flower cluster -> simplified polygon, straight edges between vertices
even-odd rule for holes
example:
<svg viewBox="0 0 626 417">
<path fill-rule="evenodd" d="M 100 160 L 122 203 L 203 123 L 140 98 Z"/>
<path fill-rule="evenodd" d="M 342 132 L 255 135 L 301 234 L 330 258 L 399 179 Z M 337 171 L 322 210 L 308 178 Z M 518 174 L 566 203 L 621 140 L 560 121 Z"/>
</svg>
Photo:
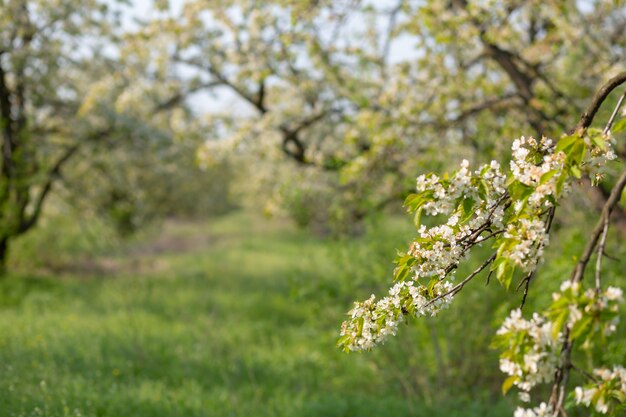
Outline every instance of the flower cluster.
<svg viewBox="0 0 626 417">
<path fill-rule="evenodd" d="M 576 403 L 588 407 L 593 406 L 598 413 L 607 414 L 615 402 L 619 405 L 626 403 L 626 370 L 621 366 L 615 366 L 611 369 L 604 368 L 594 369 L 593 373 L 595 377 L 594 383 L 583 387 L 577 386 L 574 391 Z"/>
<path fill-rule="evenodd" d="M 390 335 L 394 335 L 398 324 L 405 316 L 434 316 L 450 303 L 455 293 L 452 283 L 455 268 L 466 255 L 470 247 L 485 240 L 480 234 L 492 227 L 502 228 L 504 215 L 503 197 L 507 194 L 504 186 L 506 178 L 501 171 L 498 163 L 493 162 L 474 171 L 470 171 L 468 161 L 463 161 L 459 170 L 449 178 L 440 178 L 436 176 L 420 176 L 417 181 L 417 193 L 407 199 L 407 206 L 418 214 L 423 211 L 430 215 L 442 214 L 449 216 L 445 224 L 428 227 L 421 225 L 418 230 L 419 235 L 410 246 L 408 251 L 397 259 L 395 275 L 397 282 L 390 290 L 388 296 L 376 301 L 375 296 L 364 302 L 357 302 L 349 314 L 351 318 L 343 323 L 339 343 L 345 350 L 367 350 L 382 342 Z"/>
<path fill-rule="evenodd" d="M 543 316 L 535 313 L 531 320 L 523 319 L 520 308 L 511 312 L 509 317 L 505 319 L 497 334 L 494 344 L 504 349 L 500 359 L 500 370 L 509 376 L 506 391 L 513 385 L 517 386 L 522 392 L 520 396 L 522 400 L 529 401 L 529 391 L 539 383 L 550 381 L 554 377 L 554 372 L 559 363 L 559 355 L 563 338 L 561 333 L 554 335 L 552 328 L 552 323 Z"/>
<path fill-rule="evenodd" d="M 544 214 L 547 209 L 554 206 L 560 190 L 559 180 L 567 155 L 561 151 L 557 152 L 552 140 L 544 137 L 540 141 L 533 138 L 520 137 L 513 142 L 512 149 L 511 174 L 509 190 L 512 197 L 512 201 L 515 214 L 510 220 L 500 243 L 499 255 L 510 260 L 513 266 L 529 272 L 535 269 L 538 263 L 542 259 L 544 247 L 548 244 L 548 233 Z"/>
<path fill-rule="evenodd" d="M 580 283 L 576 282 L 566 281 L 561 285 L 560 292 L 552 294 L 553 302 L 547 312 L 547 316 L 557 324 L 564 323 L 571 331 L 573 336 L 582 340 L 581 347 L 588 348 L 592 345 L 596 336 L 603 338 L 613 333 L 619 321 L 618 310 L 618 304 L 623 301 L 623 293 L 620 288 L 609 286 L 606 290 L 594 289 L 589 289 L 582 291 Z"/>
<path fill-rule="evenodd" d="M 453 297 L 451 283 L 438 281 L 431 289 L 421 285 L 415 285 L 413 281 L 398 282 L 391 288 L 388 295 L 376 302 L 376 298 L 373 294 L 368 300 L 355 304 L 354 308 L 349 312 L 351 319 L 343 323 L 341 334 L 346 347 L 351 351 L 368 350 L 381 343 L 389 336 L 395 335 L 398 325 L 402 320 L 405 314 L 411 314 L 416 317 L 423 316 L 434 316 L 440 311 L 448 306 Z"/>
<path fill-rule="evenodd" d="M 590 151 L 586 159 L 586 165 L 594 182 L 597 183 L 603 179 L 604 175 L 604 168 L 607 162 L 617 158 L 612 146 L 614 142 L 614 140 L 609 132 L 606 134 L 597 130 L 589 129 L 584 139 L 586 145 Z"/>
<path fill-rule="evenodd" d="M 519 309 L 512 311 L 497 332 L 493 345 L 501 349 L 500 364 L 501 371 L 509 376 L 502 386 L 505 393 L 513 386 L 519 387 L 521 401 L 530 401 L 530 390 L 540 383 L 549 382 L 554 378 L 555 372 L 563 363 L 562 349 L 567 335 L 568 343 L 578 340 L 577 344 L 584 348 L 590 346 L 597 334 L 602 338 L 615 331 L 618 317 L 618 305 L 623 299 L 623 293 L 621 289 L 609 286 L 605 290 L 595 289 L 582 290 L 580 283 L 567 280 L 561 286 L 559 292 L 553 294 L 553 302 L 544 314 L 534 313 L 531 320 L 524 319 Z M 620 367 L 616 367 L 611 371 L 604 369 L 594 371 L 598 378 L 595 384 L 576 388 L 576 402 L 588 406 L 592 403 L 598 412 L 607 413 L 610 397 L 623 404 L 626 399 L 626 371 Z M 548 406 L 542 403 L 539 407 L 528 409 L 518 408 L 514 417 L 528 417 L 552 415 Z"/>
<path fill-rule="evenodd" d="M 513 263 L 526 271 L 533 271 L 541 258 L 542 260 L 544 246 L 548 244 L 549 238 L 544 221 L 539 218 L 528 219 L 522 218 L 517 221 L 508 225 L 503 237 L 514 244 L 505 246 L 501 255 L 513 261 Z"/>
<path fill-rule="evenodd" d="M 556 183 L 557 178 L 550 173 L 554 173 L 559 172 L 563 167 L 566 157 L 565 153 L 561 151 L 556 152 L 552 140 L 544 137 L 539 141 L 531 137 L 528 138 L 522 137 L 513 141 L 512 150 L 513 159 L 510 164 L 512 177 L 524 185 L 533 188 L 532 192 L 527 201 L 529 206 L 534 207 L 548 206 L 552 204 L 546 197 L 551 196 L 556 197 Z M 519 211 L 520 207 L 524 200 L 518 200 L 516 210 Z"/>
<path fill-rule="evenodd" d="M 543 213 L 556 205 L 556 201 L 569 190 L 573 178 L 580 178 L 583 171 L 592 177 L 600 175 L 600 171 L 607 161 L 616 158 L 611 148 L 610 138 L 605 135 L 599 135 L 597 131 L 591 130 L 583 139 L 575 135 L 564 137 L 555 145 L 552 140 L 544 137 L 540 140 L 522 137 L 514 141 L 512 147 L 512 160 L 510 164 L 511 174 L 509 190 L 516 215 L 511 218 L 501 244 L 500 255 L 509 259 L 518 267 L 528 272 L 534 270 L 542 257 L 544 248 L 548 243 L 547 225 Z"/>
<path fill-rule="evenodd" d="M 549 405 L 543 402 L 537 407 L 526 409 L 519 407 L 514 411 L 514 417 L 553 417 L 554 413 L 552 409 Z"/>
<path fill-rule="evenodd" d="M 385 297 L 377 301 L 375 296 L 356 305 L 350 312 L 350 319 L 343 323 L 339 345 L 346 350 L 368 350 L 395 333 L 400 322 L 406 317 L 433 316 L 448 306 L 465 284 L 489 265 L 499 281 L 508 288 L 518 269 L 525 272 L 527 285 L 543 255 L 544 248 L 549 243 L 549 230 L 558 200 L 569 190 L 575 178 L 597 178 L 608 161 L 615 158 L 610 136 L 589 128 L 584 135 L 578 132 L 561 138 L 555 145 L 550 139 L 519 138 L 514 141 L 509 173 L 503 173 L 495 160 L 473 172 L 466 160 L 452 176 L 423 175 L 417 178 L 417 193 L 408 197 L 405 204 L 415 215 L 418 234 L 405 254 L 398 255 L 395 273 L 396 283 Z M 523 319 L 521 309 L 513 310 L 497 332 L 493 345 L 501 349 L 500 368 L 508 377 L 501 387 L 505 393 L 514 386 L 518 388 L 521 401 L 529 402 L 531 390 L 539 384 L 550 382 L 569 368 L 572 346 L 585 349 L 614 332 L 618 321 L 618 305 L 623 299 L 622 289 L 613 287 L 582 290 L 580 281 L 566 281 L 553 296 L 553 302 L 542 314 L 534 313 L 531 319 Z M 615 408 L 615 400 L 623 407 L 626 402 L 626 371 L 619 366 L 612 370 L 602 369 L 594 371 L 597 376 L 594 384 L 576 388 L 576 403 L 588 406 L 593 405 L 598 412 L 604 413 Z M 493 247 L 498 249 L 477 270 L 458 284 L 453 285 L 454 272 L 471 248 L 493 238 Z M 517 408 L 514 417 L 552 416 L 561 411 L 562 398 L 531 408 Z M 421 213 L 443 220 L 430 227 L 420 223 Z"/>
<path fill-rule="evenodd" d="M 498 161 L 492 161 L 489 165 L 485 165 L 473 173 L 469 170 L 469 161 L 463 160 L 460 168 L 450 179 L 442 178 L 434 174 L 418 176 L 416 183 L 416 188 L 420 196 L 425 194 L 431 197 L 430 201 L 426 201 L 421 207 L 427 215 L 435 215 L 439 214 L 450 215 L 457 210 L 459 199 L 472 199 L 477 200 L 483 197 L 478 187 L 482 180 L 490 190 L 493 195 L 491 197 L 498 197 L 504 194 L 506 177 L 502 172 Z"/>
</svg>

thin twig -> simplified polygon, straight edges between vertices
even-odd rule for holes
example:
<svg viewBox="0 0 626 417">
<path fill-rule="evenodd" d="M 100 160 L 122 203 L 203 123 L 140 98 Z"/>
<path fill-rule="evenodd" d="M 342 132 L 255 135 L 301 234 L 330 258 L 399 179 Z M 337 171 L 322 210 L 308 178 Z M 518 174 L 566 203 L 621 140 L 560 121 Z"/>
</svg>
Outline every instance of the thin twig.
<svg viewBox="0 0 626 417">
<path fill-rule="evenodd" d="M 602 260 L 607 238 L 608 231 L 609 225 L 609 218 L 604 216 L 604 223 L 602 232 L 598 246 L 597 251 L 596 265 L 595 272 L 595 280 L 596 292 L 599 293 L 601 284 L 601 272 Z"/>
<path fill-rule="evenodd" d="M 626 90 L 624 90 L 624 92 L 620 97 L 608 121 L 603 131 L 603 134 L 606 135 L 610 130 L 616 116 L 623 102 L 626 97 Z"/>
<path fill-rule="evenodd" d="M 483 237 L 482 238 L 481 240 L 477 240 L 472 243 L 475 244 L 473 245 L 482 243 L 493 237 L 503 233 L 507 231 L 503 229 L 502 229 L 490 233 L 490 234 Z"/>
<path fill-rule="evenodd" d="M 488 286 L 490 282 L 490 279 L 494 271 L 492 270 L 490 270 L 488 275 L 487 276 L 485 284 L 485 286 Z"/>
<path fill-rule="evenodd" d="M 610 254 L 605 251 L 604 250 L 603 254 L 605 257 L 613 261 L 620 261 L 622 260 Z"/>
<path fill-rule="evenodd" d="M 521 284 L 525 282 L 525 286 L 520 306 L 520 309 L 523 309 L 524 306 L 529 292 L 529 289 L 530 283 L 533 277 L 536 270 L 536 269 L 531 272 L 522 280 L 518 286 L 518 290 L 521 285 Z"/>
<path fill-rule="evenodd" d="M 597 380 L 597 378 L 592 374 L 572 364 L 570 364 L 571 369 L 575 370 L 576 371 L 591 381 L 596 382 Z"/>
<path fill-rule="evenodd" d="M 612 212 L 619 202 L 623 191 L 626 186 L 626 169 L 621 175 L 611 192 L 602 210 L 601 216 L 596 226 L 592 232 L 590 239 L 587 244 L 580 259 L 577 264 L 573 272 L 571 279 L 572 282 L 580 282 L 582 279 L 587 265 L 591 257 L 595 250 L 601 235 L 603 234 L 605 222 L 609 221 Z"/>
<path fill-rule="evenodd" d="M 564 410 L 563 406 L 565 398 L 565 389 L 567 385 L 569 378 L 569 373 L 571 366 L 571 354 L 573 346 L 574 341 L 567 341 L 564 353 L 565 359 L 564 364 L 562 368 L 562 376 L 559 391 L 558 401 L 553 409 L 558 410 L 563 417 L 568 417 Z M 567 332 L 566 340 L 569 339 L 569 328 Z"/>
<path fill-rule="evenodd" d="M 454 295 L 457 293 L 470 281 L 490 264 L 496 257 L 497 253 L 492 254 L 486 261 L 467 277 L 461 282 L 445 293 L 441 294 L 436 297 L 432 299 L 423 306 L 424 309 L 440 299 L 444 298 L 450 295 Z"/>
</svg>

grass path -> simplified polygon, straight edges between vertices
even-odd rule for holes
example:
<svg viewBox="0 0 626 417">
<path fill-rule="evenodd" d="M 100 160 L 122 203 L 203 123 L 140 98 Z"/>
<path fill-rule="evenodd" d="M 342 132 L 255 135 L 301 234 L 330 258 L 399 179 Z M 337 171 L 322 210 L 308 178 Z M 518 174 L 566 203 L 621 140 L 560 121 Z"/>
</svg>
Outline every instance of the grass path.
<svg viewBox="0 0 626 417">
<path fill-rule="evenodd" d="M 334 348 L 337 329 L 352 296 L 343 294 L 328 276 L 336 272 L 330 260 L 329 244 L 275 222 L 262 222 L 243 214 L 236 214 L 212 223 L 168 223 L 154 242 L 140 244 L 98 261 L 111 266 L 91 275 L 82 271 L 66 272 L 56 276 L 32 276 L 25 272 L 10 276 L 0 283 L 0 417 L 44 416 L 183 416 L 365 416 L 502 415 L 502 409 L 474 403 L 470 409 L 451 403 L 444 407 L 425 406 L 423 393 L 403 375 L 407 365 L 390 363 L 390 351 L 368 355 L 345 355 Z M 330 283 L 320 290 L 316 283 Z"/>
</svg>

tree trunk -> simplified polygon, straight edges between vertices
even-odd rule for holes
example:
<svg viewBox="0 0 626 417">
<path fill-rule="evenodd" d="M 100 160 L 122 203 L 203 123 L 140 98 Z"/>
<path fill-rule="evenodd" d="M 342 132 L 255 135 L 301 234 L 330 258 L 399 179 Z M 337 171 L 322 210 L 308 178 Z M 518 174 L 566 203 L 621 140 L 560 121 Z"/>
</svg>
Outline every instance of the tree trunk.
<svg viewBox="0 0 626 417">
<path fill-rule="evenodd" d="M 8 256 L 8 251 L 9 245 L 8 238 L 4 237 L 0 239 L 0 277 L 4 276 L 6 272 L 6 267 Z"/>
</svg>

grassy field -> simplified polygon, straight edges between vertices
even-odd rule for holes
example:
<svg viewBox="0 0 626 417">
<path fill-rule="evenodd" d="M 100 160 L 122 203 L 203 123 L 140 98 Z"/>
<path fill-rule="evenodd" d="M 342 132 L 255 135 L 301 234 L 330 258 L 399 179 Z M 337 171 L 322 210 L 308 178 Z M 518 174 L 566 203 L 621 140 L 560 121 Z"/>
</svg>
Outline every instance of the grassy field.
<svg viewBox="0 0 626 417">
<path fill-rule="evenodd" d="M 376 353 L 346 355 L 335 348 L 339 325 L 353 298 L 384 290 L 391 268 L 392 247 L 402 247 L 410 229 L 403 221 L 388 222 L 374 239 L 336 241 L 315 238 L 277 221 L 265 221 L 241 212 L 215 221 L 203 223 L 167 222 L 159 232 L 117 248 L 109 248 L 86 260 L 79 257 L 58 270 L 20 268 L 0 282 L 0 416 L 36 416 L 484 416 L 512 415 L 511 399 L 500 399 L 496 355 L 485 347 L 494 328 L 490 324 L 468 329 L 466 317 L 489 317 L 486 303 L 477 298 L 474 306 L 447 312 L 447 320 L 413 324 Z M 502 299 L 503 292 L 495 289 L 492 299 Z M 479 296 L 467 291 L 468 304 Z M 372 258 L 375 253 L 384 253 L 380 259 Z"/>
</svg>

